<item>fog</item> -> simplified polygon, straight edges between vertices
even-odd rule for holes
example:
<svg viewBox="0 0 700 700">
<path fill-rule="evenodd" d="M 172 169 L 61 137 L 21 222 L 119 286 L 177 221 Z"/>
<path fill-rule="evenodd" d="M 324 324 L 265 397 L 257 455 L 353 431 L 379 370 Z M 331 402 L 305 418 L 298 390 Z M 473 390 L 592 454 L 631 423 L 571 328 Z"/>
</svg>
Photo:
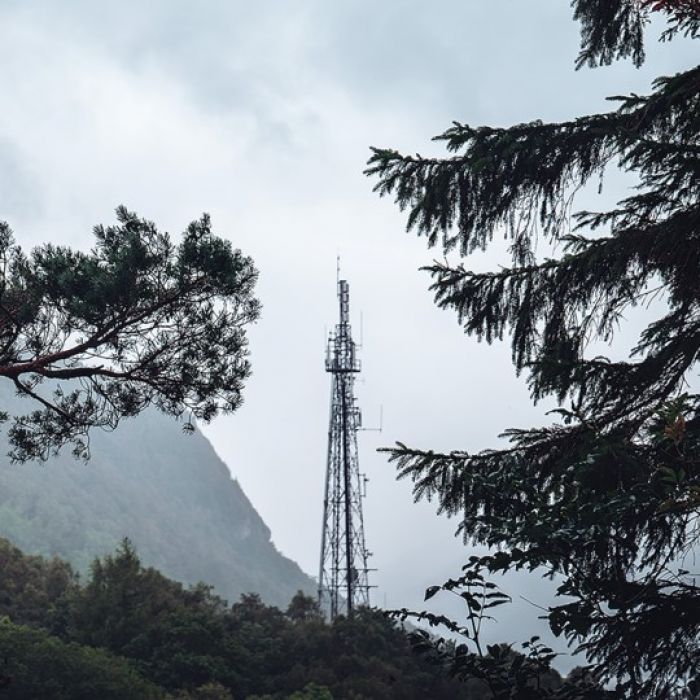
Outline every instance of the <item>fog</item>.
<svg viewBox="0 0 700 700">
<path fill-rule="evenodd" d="M 175 235 L 204 210 L 211 214 L 215 230 L 257 261 L 263 314 L 250 336 L 253 371 L 241 410 L 202 428 L 273 532 L 275 545 L 313 575 L 317 575 L 328 414 L 329 377 L 324 370 L 325 335 L 336 321 L 336 257 L 350 286 L 352 319 L 358 337 L 362 318 L 362 379 L 357 391 L 367 426 L 376 424 L 383 405 L 383 432 L 360 435 L 361 468 L 370 478 L 365 514 L 367 545 L 374 554 L 373 599 L 378 605 L 421 607 L 424 588 L 454 575 L 471 551 L 453 537 L 455 523 L 435 516 L 434 504 L 413 504 L 410 484 L 395 481 L 392 467 L 376 449 L 399 440 L 420 448 L 477 450 L 495 445 L 503 428 L 541 424 L 550 405 L 531 406 L 524 377 L 515 377 L 507 343 L 486 346 L 464 336 L 453 315 L 436 309 L 427 290 L 429 278 L 417 269 L 442 255 L 405 231 L 405 218 L 390 201 L 379 199 L 362 171 L 372 144 L 428 154 L 442 151 L 429 140 L 456 120 L 501 126 L 535 119 L 558 120 L 609 108 L 606 95 L 649 91 L 652 78 L 691 66 L 694 58 L 687 43 L 649 45 L 648 62 L 640 71 L 625 62 L 605 69 L 573 71 L 579 39 L 567 2 L 451 0 L 426 4 L 417 0 L 326 2 L 319 0 L 265 2 L 155 0 L 148 3 L 43 2 L 6 0 L 0 8 L 2 110 L 0 114 L 0 218 L 8 220 L 23 247 L 49 240 L 88 248 L 93 224 L 113 221 L 113 208 L 121 202 Z M 541 611 L 518 596 L 546 605 L 550 588 L 536 575 L 503 584 L 519 603 L 503 613 L 494 638 L 519 641 L 529 635 Z M 612 175 L 594 206 L 602 207 L 627 193 L 630 182 Z M 504 246 L 499 241 L 469 264 L 482 269 L 502 263 Z M 626 331 L 632 340 L 636 322 Z"/>
</svg>

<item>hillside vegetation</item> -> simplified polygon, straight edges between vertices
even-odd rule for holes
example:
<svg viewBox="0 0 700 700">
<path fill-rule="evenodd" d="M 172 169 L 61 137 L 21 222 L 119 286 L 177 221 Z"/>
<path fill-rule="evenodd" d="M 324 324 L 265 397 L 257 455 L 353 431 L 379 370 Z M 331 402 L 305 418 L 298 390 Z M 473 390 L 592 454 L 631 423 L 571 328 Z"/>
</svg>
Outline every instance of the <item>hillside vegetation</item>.
<svg viewBox="0 0 700 700">
<path fill-rule="evenodd" d="M 327 625 L 319 613 L 315 600 L 299 593 L 284 610 L 265 605 L 256 594 L 248 594 L 231 606 L 202 584 L 187 588 L 142 565 L 131 543 L 124 541 L 115 553 L 94 561 L 87 579 L 81 585 L 66 562 L 27 556 L 8 542 L 0 538 L 0 698 L 153 698 L 267 699 L 391 698 L 411 699 L 483 698 L 482 690 L 447 679 L 441 670 L 412 653 L 405 634 L 379 612 L 363 609 L 351 620 L 342 617 Z"/>
<path fill-rule="evenodd" d="M 0 444 L 0 533 L 27 553 L 66 559 L 78 572 L 86 573 L 93 558 L 111 552 L 125 536 L 134 543 L 145 563 L 188 585 L 203 580 L 228 600 L 236 600 L 242 593 L 255 592 L 267 603 L 285 606 L 297 590 L 313 593 L 316 584 L 293 562 L 280 554 L 270 540 L 270 531 L 206 438 L 199 432 L 184 435 L 179 424 L 153 410 L 122 422 L 116 432 L 95 431 L 91 439 L 91 460 L 75 460 L 68 450 L 45 463 L 10 464 Z M 14 400 L 25 411 L 27 401 Z"/>
</svg>

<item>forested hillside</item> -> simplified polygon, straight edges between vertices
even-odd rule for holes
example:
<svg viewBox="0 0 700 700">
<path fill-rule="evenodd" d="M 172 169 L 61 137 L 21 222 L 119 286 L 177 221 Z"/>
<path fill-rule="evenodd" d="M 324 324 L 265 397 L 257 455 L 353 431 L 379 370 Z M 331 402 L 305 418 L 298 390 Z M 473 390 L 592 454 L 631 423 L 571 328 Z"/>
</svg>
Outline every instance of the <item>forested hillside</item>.
<svg viewBox="0 0 700 700">
<path fill-rule="evenodd" d="M 245 595 L 231 606 L 201 585 L 186 588 L 153 569 L 143 567 L 131 544 L 123 542 L 115 553 L 94 562 L 84 583 L 78 582 L 65 562 L 25 556 L 8 542 L 0 538 L 0 697 L 14 700 L 28 698 L 124 700 L 128 698 L 290 700 L 348 698 L 449 699 L 481 700 L 488 696 L 479 681 L 464 685 L 446 678 L 442 670 L 412 654 L 405 634 L 379 612 L 363 609 L 352 619 L 338 618 L 331 624 L 324 623 L 314 599 L 298 593 L 284 610 L 264 604 L 257 595 Z"/>
<path fill-rule="evenodd" d="M 234 601 L 243 593 L 256 592 L 269 604 L 286 605 L 297 590 L 314 591 L 314 583 L 295 563 L 281 555 L 270 540 L 270 531 L 202 433 L 184 434 L 179 423 L 152 411 L 122 422 L 116 432 L 95 431 L 91 437 L 91 458 L 87 463 L 73 458 L 68 449 L 46 463 L 10 464 L 0 444 L 0 536 L 6 537 L 27 553 L 63 557 L 81 572 L 86 572 L 94 557 L 111 552 L 125 536 L 137 546 L 143 562 L 186 584 L 206 581 L 223 597 Z M 30 410 L 25 400 L 19 404 L 23 411 Z"/>
</svg>

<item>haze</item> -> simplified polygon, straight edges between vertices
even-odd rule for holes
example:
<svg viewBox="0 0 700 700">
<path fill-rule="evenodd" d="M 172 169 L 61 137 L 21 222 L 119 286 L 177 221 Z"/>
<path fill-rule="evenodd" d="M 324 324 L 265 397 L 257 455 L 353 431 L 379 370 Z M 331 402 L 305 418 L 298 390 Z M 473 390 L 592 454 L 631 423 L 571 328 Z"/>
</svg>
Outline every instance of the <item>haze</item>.
<svg viewBox="0 0 700 700">
<path fill-rule="evenodd" d="M 374 602 L 391 606 L 421 606 L 424 588 L 456 574 L 468 552 L 452 535 L 456 524 L 436 517 L 430 504 L 413 505 L 409 483 L 395 483 L 392 469 L 376 448 L 399 440 L 421 448 L 476 450 L 494 445 L 502 428 L 540 423 L 547 406 L 532 409 L 523 378 L 514 377 L 507 343 L 490 347 L 464 337 L 453 315 L 436 310 L 427 288 L 429 280 L 418 268 L 440 254 L 404 231 L 405 218 L 390 201 L 380 201 L 362 172 L 371 144 L 427 153 L 442 151 L 429 140 L 456 120 L 500 126 L 534 119 L 559 120 L 608 108 L 606 95 L 649 91 L 652 77 L 688 68 L 695 59 L 688 44 L 649 45 L 649 59 L 642 71 L 622 62 L 606 69 L 573 71 L 579 38 L 567 2 L 507 0 L 486 3 L 475 0 L 356 2 L 273 0 L 263 3 L 161 1 L 101 3 L 76 0 L 60 3 L 6 0 L 0 9 L 2 109 L 0 113 L 0 218 L 8 220 L 25 249 L 44 240 L 89 247 L 93 224 L 113 221 L 113 208 L 121 202 L 175 235 L 203 211 L 211 213 L 215 229 L 256 260 L 264 315 L 250 336 L 253 369 L 242 410 L 203 428 L 272 531 L 275 545 L 313 575 L 317 574 L 330 381 L 323 366 L 326 333 L 336 320 L 336 255 L 350 287 L 355 336 L 363 330 L 361 404 L 367 427 L 376 425 L 384 405 L 384 432 L 361 434 L 361 466 L 371 479 L 365 509 L 367 544 L 374 553 Z M 518 620 L 535 618 L 539 611 L 523 604 L 509 614 L 497 637 L 518 639 Z M 547 588 L 530 578 L 516 592 L 546 604 Z M 612 179 L 596 207 L 619 197 L 629 184 Z M 496 265 L 496 251 L 476 257 L 475 267 Z"/>
</svg>

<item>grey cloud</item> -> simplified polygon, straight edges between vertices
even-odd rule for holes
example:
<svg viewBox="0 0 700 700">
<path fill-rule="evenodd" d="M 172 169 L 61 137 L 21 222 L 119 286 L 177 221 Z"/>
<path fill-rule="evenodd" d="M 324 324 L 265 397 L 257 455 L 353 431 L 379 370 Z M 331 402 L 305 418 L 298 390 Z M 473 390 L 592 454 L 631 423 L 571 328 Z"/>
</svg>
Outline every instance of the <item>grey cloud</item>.
<svg viewBox="0 0 700 700">
<path fill-rule="evenodd" d="M 10 222 L 22 212 L 29 210 L 40 211 L 42 207 L 42 200 L 37 181 L 28 164 L 24 161 L 15 144 L 4 140 L 0 140 L 0 220 L 6 220 Z"/>
<path fill-rule="evenodd" d="M 389 103 L 400 112 L 408 108 L 434 121 L 433 132 L 443 129 L 452 119 L 506 123 L 537 118 L 552 119 L 575 116 L 576 112 L 563 113 L 556 105 L 561 89 L 571 91 L 569 102 L 587 108 L 590 90 L 597 92 L 599 108 L 606 108 L 602 98 L 628 88 L 645 92 L 655 72 L 695 61 L 691 42 L 673 50 L 649 43 L 653 69 L 637 70 L 625 62 L 599 71 L 572 72 L 579 36 L 567 3 L 483 3 L 448 1 L 427 3 L 416 0 L 329 2 L 322 0 L 274 0 L 256 4 L 242 1 L 197 3 L 192 0 L 154 0 L 150 2 L 93 3 L 86 0 L 58 4 L 44 0 L 31 0 L 21 4 L 21 14 L 111 55 L 135 72 L 154 66 L 178 76 L 202 108 L 223 111 L 244 105 L 261 115 L 266 111 L 270 94 L 298 98 L 299 91 L 329 84 L 341 87 L 368 108 Z"/>
</svg>

